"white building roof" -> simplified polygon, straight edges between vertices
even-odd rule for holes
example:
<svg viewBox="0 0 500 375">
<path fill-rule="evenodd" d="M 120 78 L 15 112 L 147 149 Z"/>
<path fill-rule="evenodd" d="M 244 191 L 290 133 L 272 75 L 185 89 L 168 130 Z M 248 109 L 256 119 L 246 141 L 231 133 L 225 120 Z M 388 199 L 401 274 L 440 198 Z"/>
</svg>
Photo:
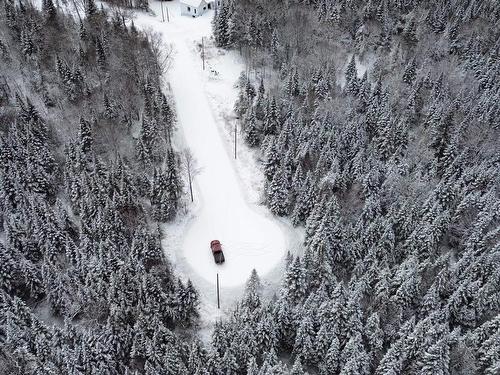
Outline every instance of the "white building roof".
<svg viewBox="0 0 500 375">
<path fill-rule="evenodd" d="M 203 3 L 206 2 L 203 0 L 180 0 L 180 2 L 189 6 L 197 8 Z"/>
</svg>

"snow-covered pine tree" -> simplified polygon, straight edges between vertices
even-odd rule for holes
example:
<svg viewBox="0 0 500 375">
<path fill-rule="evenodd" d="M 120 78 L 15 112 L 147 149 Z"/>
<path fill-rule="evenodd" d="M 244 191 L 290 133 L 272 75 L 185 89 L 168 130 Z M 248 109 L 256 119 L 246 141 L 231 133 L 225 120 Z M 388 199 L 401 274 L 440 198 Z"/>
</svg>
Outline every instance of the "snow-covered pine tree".
<svg viewBox="0 0 500 375">
<path fill-rule="evenodd" d="M 316 362 L 318 359 L 314 349 L 315 349 L 314 343 L 315 337 L 314 323 L 310 315 L 306 311 L 298 327 L 294 347 L 292 352 L 301 362 L 309 364 Z"/>
<path fill-rule="evenodd" d="M 417 71 L 416 73 L 417 68 L 416 59 L 412 58 L 408 63 L 405 68 L 402 78 L 404 83 L 411 85 L 414 83 L 416 76 Z"/>
<path fill-rule="evenodd" d="M 270 211 L 279 216 L 283 216 L 288 214 L 290 202 L 289 191 L 289 182 L 286 175 L 286 171 L 280 168 L 275 174 L 267 190 L 267 193 L 269 204 Z"/>
<path fill-rule="evenodd" d="M 176 293 L 176 303 L 178 311 L 178 316 L 180 321 L 187 325 L 191 324 L 194 319 L 198 317 L 198 307 L 199 303 L 198 296 L 198 292 L 194 288 L 190 279 L 185 286 L 180 279 L 177 284 Z"/>
<path fill-rule="evenodd" d="M 303 368 L 300 358 L 296 358 L 290 371 L 290 375 L 306 375 L 306 373 Z"/>
<path fill-rule="evenodd" d="M 293 262 L 287 270 L 285 274 L 284 285 L 285 293 L 286 297 L 290 299 L 290 301 L 300 301 L 304 297 L 306 290 L 306 284 L 305 271 L 303 267 L 301 259 L 297 256 Z"/>
<path fill-rule="evenodd" d="M 253 109 L 249 109 L 247 112 L 247 115 L 245 119 L 244 132 L 244 138 L 248 145 L 252 147 L 259 146 L 260 142 L 259 129 L 258 130 L 256 115 Z"/>
<path fill-rule="evenodd" d="M 229 25 L 231 21 L 230 5 L 228 1 L 224 1 L 218 9 L 213 19 L 213 28 L 214 36 L 216 43 L 218 47 L 229 47 L 231 43 L 229 29 Z"/>
<path fill-rule="evenodd" d="M 345 90 L 348 94 L 353 95 L 357 95 L 359 88 L 359 81 L 357 77 L 357 70 L 356 65 L 355 56 L 353 55 L 347 67 L 345 75 Z"/>
<path fill-rule="evenodd" d="M 259 277 L 256 270 L 253 269 L 249 278 L 246 284 L 245 291 L 243 299 L 243 305 L 247 307 L 252 310 L 254 310 L 261 306 L 261 302 L 260 297 L 262 285 L 261 285 Z"/>
<path fill-rule="evenodd" d="M 278 129 L 278 117 L 279 115 L 275 96 L 274 98 L 273 96 L 266 109 L 265 117 L 263 127 L 264 125 L 264 135 L 273 135 L 277 133 Z"/>
<path fill-rule="evenodd" d="M 322 360 L 319 366 L 320 374 L 325 375 L 330 374 L 337 373 L 340 365 L 340 345 L 338 340 L 336 336 L 333 336 L 331 343 L 326 353 L 326 356 L 322 357 Z"/>
<path fill-rule="evenodd" d="M 93 141 L 91 126 L 91 123 L 83 118 L 80 118 L 79 138 L 80 144 L 80 148 L 83 153 L 87 153 L 92 149 Z"/>
</svg>

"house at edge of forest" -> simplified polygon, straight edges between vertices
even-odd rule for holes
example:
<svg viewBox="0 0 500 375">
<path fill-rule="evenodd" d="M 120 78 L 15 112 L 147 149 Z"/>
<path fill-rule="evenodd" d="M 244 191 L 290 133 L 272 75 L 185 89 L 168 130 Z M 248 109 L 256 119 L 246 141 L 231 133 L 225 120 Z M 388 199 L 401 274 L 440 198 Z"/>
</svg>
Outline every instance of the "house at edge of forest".
<svg viewBox="0 0 500 375">
<path fill-rule="evenodd" d="M 196 17 L 203 15 L 208 9 L 215 9 L 221 5 L 221 0 L 180 0 L 181 11 L 181 15 Z"/>
</svg>

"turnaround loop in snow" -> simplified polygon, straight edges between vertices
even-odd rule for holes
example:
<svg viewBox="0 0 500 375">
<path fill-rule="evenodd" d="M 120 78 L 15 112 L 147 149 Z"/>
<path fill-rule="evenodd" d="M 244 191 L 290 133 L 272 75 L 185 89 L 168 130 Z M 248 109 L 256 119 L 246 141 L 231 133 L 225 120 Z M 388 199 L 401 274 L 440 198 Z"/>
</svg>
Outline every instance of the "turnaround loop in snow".
<svg viewBox="0 0 500 375">
<path fill-rule="evenodd" d="M 181 17 L 177 2 L 168 4 L 170 17 L 170 23 L 162 23 L 158 3 L 153 2 L 157 18 L 147 14 L 138 14 L 135 21 L 137 26 L 143 28 L 151 28 L 161 34 L 165 41 L 174 47 L 174 60 L 167 77 L 170 84 L 176 105 L 178 125 L 201 170 L 195 179 L 196 197 L 200 202 L 200 208 L 185 234 L 181 249 L 175 249 L 181 253 L 176 255 L 177 261 L 187 263 L 194 274 L 193 280 L 201 278 L 214 285 L 219 272 L 222 287 L 232 287 L 244 284 L 254 267 L 262 277 L 271 270 L 283 259 L 285 251 L 285 238 L 280 226 L 272 218 L 261 215 L 246 200 L 232 161 L 231 145 L 223 141 L 215 117 L 206 93 L 205 75 L 209 75 L 210 71 L 202 71 L 200 57 L 193 48 L 195 40 L 211 35 L 210 21 L 213 14 L 211 11 L 200 18 Z M 226 260 L 224 265 L 215 265 L 209 245 L 214 238 L 221 241 Z M 224 80 L 224 67 L 217 67 L 221 77 L 217 83 L 225 93 L 235 83 Z M 230 89 L 232 103 L 236 98 L 236 89 Z M 227 67 L 234 72 L 234 67 Z"/>
</svg>

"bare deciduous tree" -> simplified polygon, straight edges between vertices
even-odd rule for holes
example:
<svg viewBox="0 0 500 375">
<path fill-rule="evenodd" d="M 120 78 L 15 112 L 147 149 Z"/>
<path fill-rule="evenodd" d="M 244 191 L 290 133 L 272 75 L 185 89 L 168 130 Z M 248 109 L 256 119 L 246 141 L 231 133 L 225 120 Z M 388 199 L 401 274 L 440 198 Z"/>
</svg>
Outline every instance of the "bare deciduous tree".
<svg viewBox="0 0 500 375">
<path fill-rule="evenodd" d="M 108 6 L 113 15 L 116 16 L 121 19 L 124 28 L 126 26 L 129 20 L 130 22 L 135 16 L 135 12 L 130 9 L 114 4 L 110 3 Z"/>
<path fill-rule="evenodd" d="M 202 170 L 197 166 L 196 160 L 190 150 L 186 148 L 182 152 L 182 163 L 188 178 L 189 187 L 190 193 L 190 197 L 192 202 L 194 201 L 192 185 L 194 177 Z"/>
<path fill-rule="evenodd" d="M 145 35 L 148 41 L 151 50 L 157 61 L 157 75 L 163 75 L 168 70 L 170 66 L 173 49 L 170 44 L 165 44 L 160 34 L 156 32 L 149 30 L 145 31 Z"/>
</svg>

